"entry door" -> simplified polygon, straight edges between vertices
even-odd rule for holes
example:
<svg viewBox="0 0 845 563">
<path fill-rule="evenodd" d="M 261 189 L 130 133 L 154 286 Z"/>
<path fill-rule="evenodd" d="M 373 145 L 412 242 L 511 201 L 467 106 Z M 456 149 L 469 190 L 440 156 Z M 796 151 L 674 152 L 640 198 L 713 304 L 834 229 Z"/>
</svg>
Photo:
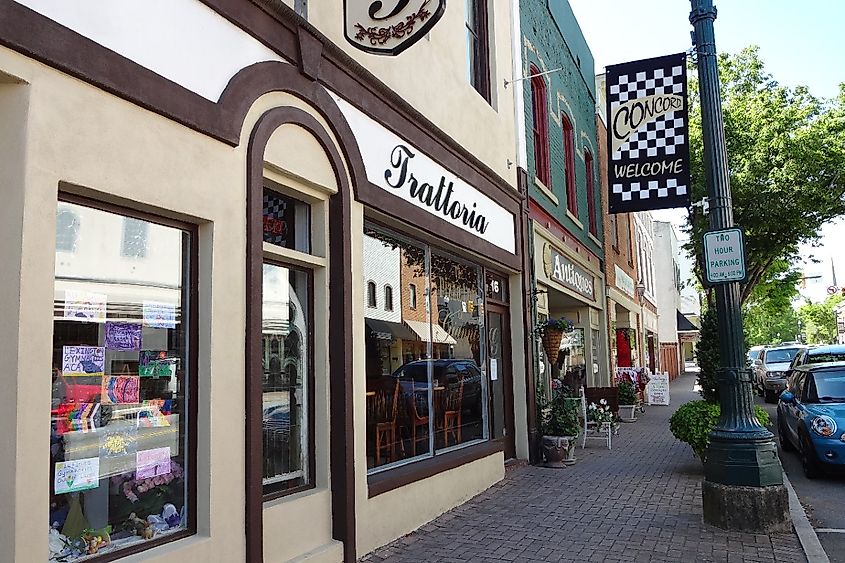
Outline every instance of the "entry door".
<svg viewBox="0 0 845 563">
<path fill-rule="evenodd" d="M 488 304 L 487 324 L 489 395 L 491 417 L 492 421 L 492 439 L 504 439 L 504 451 L 506 459 L 514 458 L 516 454 L 515 448 L 513 404 L 513 379 L 511 369 L 512 365 L 509 315 L 506 307 Z"/>
</svg>

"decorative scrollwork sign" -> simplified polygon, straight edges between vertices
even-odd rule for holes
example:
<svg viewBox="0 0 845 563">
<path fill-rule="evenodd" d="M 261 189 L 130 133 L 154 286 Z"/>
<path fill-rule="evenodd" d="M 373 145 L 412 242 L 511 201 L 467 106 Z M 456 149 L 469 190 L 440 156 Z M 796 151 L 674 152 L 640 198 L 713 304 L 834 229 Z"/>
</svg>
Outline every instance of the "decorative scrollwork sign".
<svg viewBox="0 0 845 563">
<path fill-rule="evenodd" d="M 347 40 L 357 48 L 370 53 L 395 56 L 411 46 L 425 35 L 440 18 L 445 10 L 446 0 L 345 0 L 345 35 Z"/>
</svg>

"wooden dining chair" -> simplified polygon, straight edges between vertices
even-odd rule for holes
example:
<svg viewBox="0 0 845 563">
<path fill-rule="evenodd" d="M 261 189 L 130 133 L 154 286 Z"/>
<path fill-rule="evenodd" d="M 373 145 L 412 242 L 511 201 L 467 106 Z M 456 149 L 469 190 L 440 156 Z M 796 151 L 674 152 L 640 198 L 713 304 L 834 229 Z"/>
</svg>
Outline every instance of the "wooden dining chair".
<svg viewBox="0 0 845 563">
<path fill-rule="evenodd" d="M 411 393 L 409 399 L 410 404 L 408 409 L 411 414 L 411 428 L 412 434 L 411 438 L 412 442 L 411 448 L 413 457 L 417 455 L 417 443 L 421 440 L 428 440 L 429 423 L 428 406 L 428 398 L 427 393 L 419 397 L 416 391 L 414 382 L 412 380 Z M 423 428 L 423 435 L 418 438 L 418 428 Z M 426 415 L 420 415 L 422 411 Z"/>
<path fill-rule="evenodd" d="M 381 465 L 381 457 L 382 451 L 386 449 L 388 453 L 388 461 L 393 461 L 396 455 L 397 418 L 398 414 L 398 401 L 400 386 L 398 379 L 395 384 L 394 390 L 391 399 L 383 392 L 378 392 L 376 400 L 376 411 L 379 415 L 383 414 L 384 420 L 376 422 L 375 429 L 375 462 L 376 466 Z"/>
<path fill-rule="evenodd" d="M 452 385 L 446 396 L 444 412 L 444 420 L 443 424 L 445 445 L 448 447 L 450 436 L 456 439 L 455 444 L 461 443 L 461 434 L 462 420 L 461 422 L 464 382 L 462 378 L 456 390 Z"/>
</svg>

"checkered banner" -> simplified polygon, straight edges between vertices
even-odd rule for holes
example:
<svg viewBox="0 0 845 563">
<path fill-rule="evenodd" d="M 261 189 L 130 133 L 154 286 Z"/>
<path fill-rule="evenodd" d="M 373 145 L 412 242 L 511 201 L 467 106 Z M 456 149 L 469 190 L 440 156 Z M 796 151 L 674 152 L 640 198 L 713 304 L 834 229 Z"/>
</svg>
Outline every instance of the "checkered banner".
<svg viewBox="0 0 845 563">
<path fill-rule="evenodd" d="M 689 206 L 690 202 L 686 54 L 681 53 L 657 58 L 641 60 L 607 67 L 606 79 L 607 93 L 609 176 L 609 213 L 619 213 Z"/>
</svg>

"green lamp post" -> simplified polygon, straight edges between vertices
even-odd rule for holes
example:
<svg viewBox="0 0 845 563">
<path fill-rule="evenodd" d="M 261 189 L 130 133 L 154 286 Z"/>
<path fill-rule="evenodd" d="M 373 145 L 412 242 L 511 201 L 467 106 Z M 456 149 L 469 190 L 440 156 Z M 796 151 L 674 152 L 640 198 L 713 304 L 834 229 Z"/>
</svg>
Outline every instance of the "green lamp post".
<svg viewBox="0 0 845 563">
<path fill-rule="evenodd" d="M 753 397 L 751 387 L 751 372 L 746 366 L 740 302 L 740 283 L 735 281 L 715 285 L 715 298 L 719 330 L 721 368 L 717 372 L 721 409 L 720 420 L 710 434 L 702 492 L 705 522 L 730 530 L 764 532 L 789 530 L 788 502 L 781 466 L 772 434 L 758 422 L 753 412 Z M 720 95 L 714 28 L 716 9 L 712 0 L 692 0 L 689 21 L 693 25 L 699 78 L 706 177 L 710 207 L 709 218 L 712 231 L 734 227 L 727 154 Z"/>
</svg>

